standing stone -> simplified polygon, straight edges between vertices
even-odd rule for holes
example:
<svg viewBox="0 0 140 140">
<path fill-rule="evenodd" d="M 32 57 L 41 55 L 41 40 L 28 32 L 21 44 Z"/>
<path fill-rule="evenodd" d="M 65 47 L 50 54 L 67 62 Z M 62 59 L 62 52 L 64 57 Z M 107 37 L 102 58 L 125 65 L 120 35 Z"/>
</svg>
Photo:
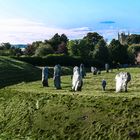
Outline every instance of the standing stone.
<svg viewBox="0 0 140 140">
<path fill-rule="evenodd" d="M 82 78 L 81 74 L 80 76 L 80 71 L 78 67 L 76 65 L 73 69 L 73 73 L 72 82 L 72 90 L 75 91 L 81 91 L 83 83 Z"/>
<path fill-rule="evenodd" d="M 42 83 L 43 87 L 48 87 L 49 86 L 48 83 L 48 67 L 47 66 L 43 68 L 42 71 Z"/>
<path fill-rule="evenodd" d="M 84 64 L 81 64 L 80 67 L 80 74 L 82 77 L 83 79 L 86 75 Z"/>
<path fill-rule="evenodd" d="M 107 83 L 105 79 L 103 79 L 102 82 L 102 88 L 104 92 L 107 84 Z"/>
<path fill-rule="evenodd" d="M 127 85 L 130 80 L 131 80 L 131 76 L 130 73 L 126 72 L 119 72 L 121 73 L 117 74 L 115 78 L 116 82 L 116 92 L 120 92 L 123 91 L 127 92 Z"/>
<path fill-rule="evenodd" d="M 97 70 L 97 74 L 100 75 L 101 73 L 101 71 L 99 70 Z"/>
<path fill-rule="evenodd" d="M 54 85 L 56 89 L 61 89 L 61 67 L 58 63 L 58 65 L 55 65 L 54 70 L 54 76 L 53 77 L 54 81 Z"/>
<path fill-rule="evenodd" d="M 91 67 L 91 71 L 93 74 L 94 75 L 98 74 L 97 73 L 97 68 L 95 67 Z"/>
<path fill-rule="evenodd" d="M 109 71 L 109 64 L 107 62 L 105 65 L 105 69 L 108 74 Z"/>
</svg>

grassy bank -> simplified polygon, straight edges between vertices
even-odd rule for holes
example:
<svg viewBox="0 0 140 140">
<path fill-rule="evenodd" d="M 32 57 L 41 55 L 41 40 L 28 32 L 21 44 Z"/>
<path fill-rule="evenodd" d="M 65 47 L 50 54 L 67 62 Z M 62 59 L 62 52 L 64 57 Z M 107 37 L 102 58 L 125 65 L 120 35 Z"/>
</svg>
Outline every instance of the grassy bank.
<svg viewBox="0 0 140 140">
<path fill-rule="evenodd" d="M 8 85 L 11 85 L 22 82 L 25 81 L 23 82 L 28 82 L 32 81 L 39 80 L 41 76 L 41 72 L 40 69 L 37 68 L 31 65 L 24 62 L 19 61 L 11 58 L 5 57 L 0 56 L 0 88 L 4 87 Z"/>
<path fill-rule="evenodd" d="M 128 86 L 128 93 L 115 93 L 115 83 L 114 78 L 118 70 L 114 70 L 110 73 L 101 72 L 103 73 L 100 75 L 93 75 L 89 73 L 84 80 L 84 84 L 82 92 L 71 92 L 71 76 L 62 76 L 62 90 L 55 90 L 52 77 L 49 80 L 49 88 L 43 88 L 40 81 L 26 83 L 24 82 L 4 88 L 0 90 L 0 139 L 11 139 L 18 140 L 22 139 L 41 140 L 61 140 L 65 139 L 74 140 L 127 140 L 140 139 L 140 114 L 139 116 L 140 108 L 140 83 L 139 79 L 140 75 L 140 68 L 131 68 L 127 69 L 122 69 L 119 71 L 127 71 L 131 73 L 132 79 Z M 107 89 L 104 93 L 101 89 L 101 81 L 103 78 L 107 80 Z"/>
</svg>

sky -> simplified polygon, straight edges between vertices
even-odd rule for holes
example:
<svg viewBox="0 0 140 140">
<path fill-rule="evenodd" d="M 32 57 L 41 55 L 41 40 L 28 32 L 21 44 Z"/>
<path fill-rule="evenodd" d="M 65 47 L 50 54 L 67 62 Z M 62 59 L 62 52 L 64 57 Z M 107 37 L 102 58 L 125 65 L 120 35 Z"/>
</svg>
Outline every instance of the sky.
<svg viewBox="0 0 140 140">
<path fill-rule="evenodd" d="M 89 32 L 97 32 L 102 35 L 103 35 L 106 40 L 110 40 L 117 37 L 118 32 L 127 32 L 140 34 L 140 15 L 139 17 L 140 10 L 140 0 L 0 0 L 0 43 L 5 42 L 9 42 L 12 44 L 24 44 L 31 43 L 34 41 L 49 39 L 56 33 L 62 34 L 63 33 L 67 35 L 69 39 L 78 39 L 82 38 Z"/>
</svg>

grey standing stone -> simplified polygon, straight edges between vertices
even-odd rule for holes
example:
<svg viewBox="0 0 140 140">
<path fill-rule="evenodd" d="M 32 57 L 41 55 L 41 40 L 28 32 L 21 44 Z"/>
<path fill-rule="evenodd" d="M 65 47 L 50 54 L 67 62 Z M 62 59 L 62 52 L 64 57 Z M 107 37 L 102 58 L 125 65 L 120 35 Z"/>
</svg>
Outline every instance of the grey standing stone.
<svg viewBox="0 0 140 140">
<path fill-rule="evenodd" d="M 49 86 L 48 83 L 48 67 L 47 66 L 43 68 L 42 71 L 42 83 L 43 87 L 48 87 Z"/>
<path fill-rule="evenodd" d="M 109 64 L 107 62 L 105 65 L 105 69 L 108 74 L 109 71 Z"/>
<path fill-rule="evenodd" d="M 107 83 L 105 79 L 103 79 L 102 82 L 102 88 L 104 92 L 107 84 Z"/>
<path fill-rule="evenodd" d="M 86 71 L 85 70 L 84 64 L 81 64 L 80 67 L 80 74 L 82 77 L 83 79 L 86 75 Z"/>
<path fill-rule="evenodd" d="M 61 89 L 61 67 L 58 63 L 58 65 L 55 65 L 54 70 L 54 76 L 53 77 L 54 81 L 54 85 L 56 89 Z"/>
</svg>

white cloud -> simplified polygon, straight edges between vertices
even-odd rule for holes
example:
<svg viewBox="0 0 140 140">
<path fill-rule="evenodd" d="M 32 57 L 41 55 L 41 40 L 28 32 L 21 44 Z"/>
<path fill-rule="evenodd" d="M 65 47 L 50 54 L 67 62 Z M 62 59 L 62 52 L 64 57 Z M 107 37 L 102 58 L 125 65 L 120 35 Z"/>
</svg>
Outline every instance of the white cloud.
<svg viewBox="0 0 140 140">
<path fill-rule="evenodd" d="M 24 19 L 2 19 L 4 20 L 0 20 L 0 42 L 20 43 L 30 43 L 37 40 L 42 40 L 47 39 L 51 37 L 56 33 L 63 34 L 61 33 L 65 33 L 68 37 L 74 38 L 81 37 L 89 31 L 91 30 L 87 27 L 78 28 L 70 29 L 66 29 L 56 28 L 48 27 L 45 25 L 41 23 L 31 21 Z"/>
<path fill-rule="evenodd" d="M 78 38 L 82 38 L 84 36 L 89 32 L 95 31 L 101 34 L 106 38 L 109 38 L 116 37 L 119 30 L 111 28 L 102 30 L 93 30 L 88 27 L 74 28 L 68 29 L 56 28 L 48 27 L 42 23 L 40 23 L 32 21 L 25 19 L 1 19 L 0 22 L 0 42 L 9 42 L 13 44 L 20 43 L 32 43 L 33 41 L 49 39 L 50 38 L 56 33 L 62 34 L 63 33 L 67 35 L 70 39 Z"/>
</svg>

